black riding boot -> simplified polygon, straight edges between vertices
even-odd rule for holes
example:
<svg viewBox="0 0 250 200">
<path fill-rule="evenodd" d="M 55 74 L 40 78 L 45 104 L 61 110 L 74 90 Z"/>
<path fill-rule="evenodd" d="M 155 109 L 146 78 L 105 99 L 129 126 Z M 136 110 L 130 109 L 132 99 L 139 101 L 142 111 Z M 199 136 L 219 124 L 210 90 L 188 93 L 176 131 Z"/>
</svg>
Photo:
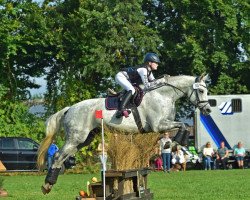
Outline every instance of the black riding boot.
<svg viewBox="0 0 250 200">
<path fill-rule="evenodd" d="M 132 91 L 130 90 L 128 91 L 127 91 L 123 98 L 120 106 L 118 112 L 117 110 L 116 117 L 118 118 L 122 118 L 120 117 L 124 116 L 124 111 L 126 111 L 126 109 L 125 109 L 127 104 L 128 104 L 130 100 L 133 95 L 132 96 Z M 129 111 L 128 115 L 130 113 Z"/>
</svg>

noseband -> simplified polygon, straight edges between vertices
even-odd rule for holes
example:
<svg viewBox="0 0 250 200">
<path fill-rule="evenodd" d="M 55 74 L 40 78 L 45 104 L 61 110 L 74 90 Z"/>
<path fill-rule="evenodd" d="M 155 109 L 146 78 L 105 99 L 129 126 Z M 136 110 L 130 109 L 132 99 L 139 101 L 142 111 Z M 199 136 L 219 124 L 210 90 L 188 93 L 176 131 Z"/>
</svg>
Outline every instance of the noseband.
<svg viewBox="0 0 250 200">
<path fill-rule="evenodd" d="M 201 101 L 199 97 L 198 90 L 198 88 L 196 89 L 193 88 L 193 89 L 189 97 L 188 98 L 189 100 L 194 106 L 199 108 L 200 109 L 204 108 L 209 102 L 207 101 Z M 196 97 L 196 103 L 194 103 L 191 101 L 191 97 L 193 94 L 194 93 Z M 201 87 L 208 88 L 204 86 L 203 86 Z"/>
<path fill-rule="evenodd" d="M 198 109 L 202 109 L 208 104 L 210 103 L 207 101 L 201 101 L 199 97 L 198 90 L 199 86 L 201 86 L 205 88 L 207 88 L 208 87 L 199 84 L 200 77 L 198 77 L 195 79 L 195 83 L 193 84 L 193 89 L 190 95 L 188 96 L 186 94 L 184 91 L 177 87 L 173 85 L 168 83 L 167 80 L 168 76 L 163 75 L 163 77 L 165 80 L 165 82 L 164 83 L 160 83 L 160 84 L 154 87 L 153 87 L 145 92 L 146 93 L 152 90 L 154 90 L 161 87 L 165 86 L 169 86 L 173 88 L 174 90 L 178 90 L 184 94 L 184 95 L 188 97 L 188 98 L 188 99 L 194 106 L 200 108 Z M 196 101 L 195 103 L 191 101 L 191 98 L 194 93 L 196 97 Z M 195 88 L 194 86 L 195 84 L 196 86 Z"/>
<path fill-rule="evenodd" d="M 199 107 L 197 108 L 202 109 L 209 103 L 207 99 L 207 101 L 201 101 L 199 97 L 198 90 L 200 86 L 201 86 L 207 89 L 207 87 L 199 84 L 199 80 L 200 80 L 198 76 L 195 80 L 195 83 L 193 85 L 193 89 L 189 97 L 188 97 L 190 102 L 196 107 Z M 194 103 L 191 101 L 191 97 L 193 94 L 194 93 L 196 97 L 196 103 Z"/>
</svg>

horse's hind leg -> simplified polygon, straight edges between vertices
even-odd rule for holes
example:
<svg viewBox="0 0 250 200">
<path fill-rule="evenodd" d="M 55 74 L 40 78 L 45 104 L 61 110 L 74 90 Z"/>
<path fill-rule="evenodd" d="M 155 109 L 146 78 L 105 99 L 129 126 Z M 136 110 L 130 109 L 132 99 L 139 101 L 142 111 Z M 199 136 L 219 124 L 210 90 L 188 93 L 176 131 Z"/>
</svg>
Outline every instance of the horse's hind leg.
<svg viewBox="0 0 250 200">
<path fill-rule="evenodd" d="M 96 134 L 99 133 L 100 129 L 96 128 L 89 132 L 87 139 L 82 143 L 74 142 L 70 141 L 72 142 L 67 141 L 60 152 L 61 153 L 56 154 L 52 167 L 49 170 L 45 180 L 45 184 L 42 186 L 42 190 L 43 194 L 45 194 L 49 193 L 52 188 L 52 187 L 56 182 L 59 175 L 60 170 L 63 163 L 68 157 L 74 154 L 80 149 L 84 146 L 86 146 L 90 144 L 93 140 Z"/>
<path fill-rule="evenodd" d="M 70 156 L 76 153 L 77 151 L 77 145 L 73 145 L 72 143 L 68 142 L 66 142 L 61 151 L 55 156 L 54 161 L 51 168 L 49 170 L 48 168 L 48 173 L 45 179 L 45 183 L 42 187 L 42 191 L 44 195 L 45 194 L 49 193 L 52 188 L 52 187 L 56 182 L 60 171 L 64 161 Z"/>
</svg>

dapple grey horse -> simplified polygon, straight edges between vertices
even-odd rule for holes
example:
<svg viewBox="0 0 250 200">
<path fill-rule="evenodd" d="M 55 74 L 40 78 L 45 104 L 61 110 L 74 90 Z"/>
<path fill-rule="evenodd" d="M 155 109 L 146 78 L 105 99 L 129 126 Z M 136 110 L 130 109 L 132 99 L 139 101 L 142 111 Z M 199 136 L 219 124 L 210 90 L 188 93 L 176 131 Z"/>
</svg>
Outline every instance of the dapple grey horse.
<svg viewBox="0 0 250 200">
<path fill-rule="evenodd" d="M 103 120 L 105 125 L 112 128 L 132 133 L 138 132 L 138 127 L 132 114 L 127 118 L 123 117 L 118 119 L 115 116 L 115 110 L 105 110 L 105 98 L 97 98 L 82 101 L 70 107 L 67 107 L 54 114 L 47 120 L 46 131 L 46 137 L 40 145 L 37 162 L 40 169 L 43 167 L 46 153 L 55 136 L 63 125 L 66 136 L 66 141 L 63 147 L 55 158 L 53 165 L 49 170 L 45 180 L 45 184 L 41 187 L 44 194 L 49 193 L 54 183 L 56 183 L 60 169 L 65 159 L 74 154 L 81 148 L 87 145 L 91 142 L 101 125 L 101 120 L 95 118 L 95 110 L 103 110 Z M 175 119 L 175 101 L 182 97 L 186 96 L 195 106 L 199 108 L 202 113 L 206 115 L 210 113 L 211 109 L 207 97 L 207 88 L 205 82 L 208 76 L 202 76 L 198 77 L 179 75 L 181 76 L 172 76 L 164 75 L 163 78 L 157 79 L 157 85 L 146 92 L 141 103 L 138 107 L 138 112 L 141 119 L 141 124 L 145 132 L 161 132 L 168 131 L 174 128 L 180 128 L 185 129 L 185 125 L 183 123 L 174 121 Z"/>
</svg>

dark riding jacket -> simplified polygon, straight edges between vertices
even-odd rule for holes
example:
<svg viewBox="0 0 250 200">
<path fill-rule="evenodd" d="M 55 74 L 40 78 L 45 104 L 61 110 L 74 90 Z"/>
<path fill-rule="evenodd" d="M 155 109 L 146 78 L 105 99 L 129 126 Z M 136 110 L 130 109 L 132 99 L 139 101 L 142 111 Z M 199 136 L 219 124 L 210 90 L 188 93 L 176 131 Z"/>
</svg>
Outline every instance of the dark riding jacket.
<svg viewBox="0 0 250 200">
<path fill-rule="evenodd" d="M 141 77 L 137 70 L 139 68 L 135 67 L 127 67 L 129 68 L 124 68 L 120 71 L 125 72 L 126 72 L 128 76 L 129 79 L 128 79 L 132 84 L 136 84 L 141 85 L 139 84 L 144 84 L 142 79 L 141 78 Z M 143 67 L 146 68 L 147 72 L 147 79 L 149 79 L 150 74 L 151 76 L 152 71 L 148 70 L 148 68 L 147 67 Z"/>
</svg>

